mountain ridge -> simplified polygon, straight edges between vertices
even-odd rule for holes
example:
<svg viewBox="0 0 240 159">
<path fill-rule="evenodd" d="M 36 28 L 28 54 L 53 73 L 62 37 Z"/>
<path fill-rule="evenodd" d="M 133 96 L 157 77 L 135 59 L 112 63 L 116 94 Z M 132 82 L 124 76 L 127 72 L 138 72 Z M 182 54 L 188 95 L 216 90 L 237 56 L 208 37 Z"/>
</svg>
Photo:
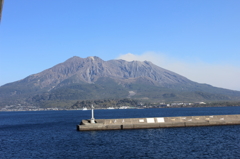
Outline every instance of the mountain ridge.
<svg viewBox="0 0 240 159">
<path fill-rule="evenodd" d="M 42 101 L 67 100 L 78 100 L 112 98 L 124 98 L 128 97 L 140 99 L 147 98 L 151 100 L 167 101 L 186 100 L 190 101 L 197 100 L 207 101 L 216 100 L 240 100 L 240 92 L 214 87 L 204 84 L 200 84 L 190 80 L 178 74 L 160 67 L 159 67 L 148 61 L 133 61 L 129 62 L 124 60 L 113 60 L 105 61 L 98 57 L 92 56 L 85 58 L 74 56 L 61 63 L 43 71 L 29 76 L 21 80 L 1 86 L 0 89 L 0 105 L 7 104 L 17 104 L 15 103 L 41 105 Z M 129 96 L 130 91 L 134 92 L 134 95 Z"/>
</svg>

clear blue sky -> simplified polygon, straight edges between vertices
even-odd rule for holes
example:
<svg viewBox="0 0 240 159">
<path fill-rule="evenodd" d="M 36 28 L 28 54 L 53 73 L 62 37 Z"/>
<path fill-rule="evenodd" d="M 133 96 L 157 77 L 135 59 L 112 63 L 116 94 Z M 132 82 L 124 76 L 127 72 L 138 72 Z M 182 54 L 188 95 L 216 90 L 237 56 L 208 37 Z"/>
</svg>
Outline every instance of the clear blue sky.
<svg viewBox="0 0 240 159">
<path fill-rule="evenodd" d="M 205 64 L 213 66 L 228 66 L 235 69 L 234 74 L 238 73 L 238 77 L 240 77 L 240 0 L 127 0 L 51 0 L 6 0 L 3 7 L 2 20 L 0 26 L 0 85 L 22 79 L 29 75 L 37 73 L 42 71 L 68 59 L 73 56 L 78 56 L 84 58 L 90 56 L 97 56 L 105 60 L 115 59 L 120 57 L 125 54 L 130 53 L 136 56 L 141 56 L 145 53 L 151 51 L 156 55 L 160 53 L 168 57 L 168 60 L 173 58 L 186 63 L 193 63 L 200 61 Z M 222 86 L 222 87 L 240 90 L 240 82 L 235 82 L 235 86 Z M 201 80 L 197 82 L 209 82 Z M 161 62 L 157 65 L 161 66 Z"/>
</svg>

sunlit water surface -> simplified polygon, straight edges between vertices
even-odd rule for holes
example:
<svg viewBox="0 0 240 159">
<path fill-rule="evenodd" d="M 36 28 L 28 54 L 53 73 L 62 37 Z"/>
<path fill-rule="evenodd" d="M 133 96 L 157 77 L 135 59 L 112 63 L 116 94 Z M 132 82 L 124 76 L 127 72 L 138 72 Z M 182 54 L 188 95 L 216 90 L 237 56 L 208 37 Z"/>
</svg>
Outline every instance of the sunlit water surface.
<svg viewBox="0 0 240 159">
<path fill-rule="evenodd" d="M 240 158 L 240 125 L 203 127 L 171 128 L 148 129 L 130 130 L 100 131 L 92 131 L 80 132 L 76 131 L 76 126 L 81 120 L 90 118 L 90 111 L 40 111 L 38 112 L 0 112 L 0 158 L 75 158 L 166 158 Z M 240 114 L 240 107 L 217 107 L 213 108 L 180 108 L 158 109 L 140 109 L 118 110 L 95 110 L 95 118 L 127 118 L 150 117 L 182 116 L 203 115 L 213 115 Z"/>
</svg>

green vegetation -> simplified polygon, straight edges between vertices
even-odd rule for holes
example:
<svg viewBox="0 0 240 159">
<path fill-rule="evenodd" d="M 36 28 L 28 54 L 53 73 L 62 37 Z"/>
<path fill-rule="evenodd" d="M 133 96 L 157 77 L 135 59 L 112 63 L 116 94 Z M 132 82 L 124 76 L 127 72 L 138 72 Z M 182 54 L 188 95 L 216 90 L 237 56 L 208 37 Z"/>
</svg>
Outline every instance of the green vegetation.
<svg viewBox="0 0 240 159">
<path fill-rule="evenodd" d="M 218 107 L 233 106 L 240 106 L 240 101 L 230 102 L 232 101 L 225 101 L 223 102 L 211 102 L 204 104 L 206 105 L 202 105 L 200 106 L 209 107 Z"/>
<path fill-rule="evenodd" d="M 87 100 L 77 101 L 76 103 L 69 107 L 66 108 L 71 109 L 81 109 L 84 107 L 90 108 L 92 104 L 96 108 L 102 108 L 115 107 L 126 106 L 135 107 L 154 108 L 179 107 L 212 107 L 231 106 L 240 106 L 240 101 L 238 102 L 210 102 L 205 104 L 193 103 L 190 105 L 186 105 L 189 103 L 185 103 L 177 105 L 172 105 L 169 102 L 168 104 L 170 104 L 168 107 L 167 104 L 158 103 L 152 103 L 148 101 L 143 101 L 126 98 L 124 99 L 113 99 L 95 100 Z"/>
<path fill-rule="evenodd" d="M 88 100 L 78 101 L 73 105 L 70 107 L 67 108 L 72 109 L 76 109 L 85 107 L 89 107 L 90 109 L 91 105 L 93 105 L 97 108 L 104 108 L 113 107 L 128 106 L 137 107 L 140 103 L 136 100 L 131 99 L 127 98 L 123 99 L 112 99 L 96 100 Z"/>
<path fill-rule="evenodd" d="M 183 103 L 190 102 L 192 103 L 201 101 L 206 102 L 215 102 L 217 104 L 211 103 L 211 106 L 218 105 L 228 105 L 233 102 L 239 99 L 232 94 L 232 91 L 224 90 L 217 88 L 212 89 L 209 85 L 204 85 L 204 90 L 202 87 L 192 86 L 187 87 L 178 85 L 179 86 L 159 87 L 161 86 L 148 85 L 139 83 L 122 85 L 118 84 L 113 80 L 109 78 L 100 78 L 97 82 L 93 84 L 81 83 L 72 83 L 59 87 L 57 87 L 49 91 L 42 92 L 38 94 L 33 93 L 32 87 L 29 87 L 29 89 L 21 89 L 17 87 L 9 89 L 8 95 L 9 94 L 17 93 L 13 97 L 11 95 L 1 101 L 0 105 L 4 106 L 10 103 L 9 101 L 14 101 L 10 104 L 15 104 L 30 105 L 39 106 L 43 108 L 53 107 L 64 108 L 68 108 L 74 105 L 78 101 L 98 101 L 99 103 L 94 104 L 104 107 L 109 107 L 119 103 L 118 101 L 123 99 L 127 97 L 132 100 L 140 102 L 150 103 L 146 105 L 151 105 L 151 103 L 171 103 L 176 102 Z M 111 102 L 101 102 L 99 101 L 109 100 L 111 99 L 115 99 L 115 103 Z M 129 91 L 134 91 L 135 95 L 129 97 Z M 136 106 L 133 104 L 129 104 L 127 102 L 123 105 L 129 105 Z M 216 93 L 215 89 L 220 90 Z M 75 105 L 73 108 L 80 107 Z M 10 86 L 6 86 L 5 88 Z"/>
<path fill-rule="evenodd" d="M 200 84 L 189 80 L 172 72 L 168 71 L 148 62 L 129 62 L 121 60 L 116 60 L 104 61 L 97 57 L 94 57 L 94 60 L 89 60 L 92 58 L 84 58 L 74 57 L 49 69 L 43 71 L 37 74 L 31 75 L 21 80 L 1 86 L 0 89 L 0 107 L 3 107 L 7 105 L 20 105 L 46 107 L 58 107 L 62 108 L 71 106 L 78 101 L 86 101 L 115 99 L 120 100 L 126 98 L 147 103 L 193 103 L 202 101 L 203 102 L 240 101 L 240 91 L 234 91 L 215 87 L 205 84 Z M 101 106 L 108 106 L 114 103 L 104 104 Z"/>
</svg>

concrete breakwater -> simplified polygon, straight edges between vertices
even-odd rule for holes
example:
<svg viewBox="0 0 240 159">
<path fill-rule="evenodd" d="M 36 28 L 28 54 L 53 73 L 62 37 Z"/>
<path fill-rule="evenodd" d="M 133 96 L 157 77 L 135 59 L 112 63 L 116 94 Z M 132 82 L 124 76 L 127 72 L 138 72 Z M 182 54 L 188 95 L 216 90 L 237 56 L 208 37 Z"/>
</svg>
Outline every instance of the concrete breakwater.
<svg viewBox="0 0 240 159">
<path fill-rule="evenodd" d="M 240 124 L 240 115 L 214 115 L 212 116 L 192 116 L 170 117 L 160 117 L 140 118 L 136 118 L 114 119 L 94 119 L 95 123 L 91 123 L 91 119 L 87 120 L 82 120 L 80 124 L 81 125 L 77 125 L 77 130 L 81 131 L 102 130 L 114 130 L 135 129 L 139 129 L 156 128 L 177 127 L 183 127 L 202 126 L 206 126 L 227 125 L 233 125 Z"/>
</svg>

